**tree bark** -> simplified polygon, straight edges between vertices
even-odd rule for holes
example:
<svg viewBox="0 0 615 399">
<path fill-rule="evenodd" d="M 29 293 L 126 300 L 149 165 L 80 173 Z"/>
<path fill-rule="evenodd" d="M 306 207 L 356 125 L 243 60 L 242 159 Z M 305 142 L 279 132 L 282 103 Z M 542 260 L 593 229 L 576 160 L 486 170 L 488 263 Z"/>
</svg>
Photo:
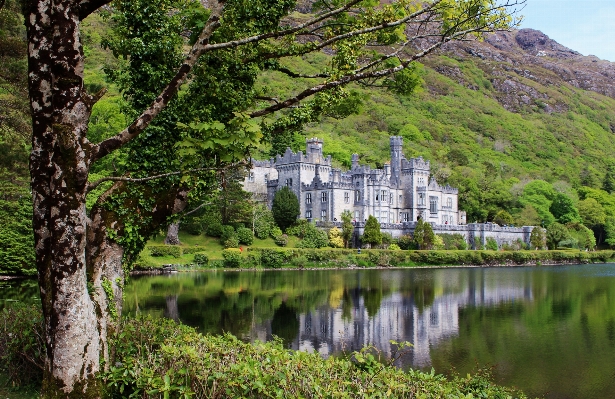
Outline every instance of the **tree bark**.
<svg viewBox="0 0 615 399">
<path fill-rule="evenodd" d="M 178 233 L 179 231 L 179 222 L 175 222 L 170 224 L 167 229 L 167 233 L 166 237 L 164 241 L 164 244 L 169 245 L 180 245 L 181 243 L 179 239 Z"/>
</svg>

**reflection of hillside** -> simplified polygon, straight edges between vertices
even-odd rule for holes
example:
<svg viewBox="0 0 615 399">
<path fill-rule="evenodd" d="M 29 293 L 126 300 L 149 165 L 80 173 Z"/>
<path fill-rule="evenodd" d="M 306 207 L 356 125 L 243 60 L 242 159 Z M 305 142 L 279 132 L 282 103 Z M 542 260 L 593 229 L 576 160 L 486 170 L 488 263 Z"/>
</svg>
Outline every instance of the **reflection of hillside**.
<svg viewBox="0 0 615 399">
<path fill-rule="evenodd" d="M 469 306 L 491 306 L 520 299 L 533 299 L 529 286 L 511 284 L 510 286 L 488 287 L 483 280 L 470 278 L 465 289 L 460 292 L 450 293 L 443 293 L 435 297 L 429 306 L 418 307 L 414 296 L 396 292 L 381 299 L 379 309 L 373 316 L 368 296 L 359 289 L 350 290 L 350 299 L 353 305 L 349 313 L 342 303 L 336 308 L 324 305 L 311 312 L 299 314 L 299 333 L 290 346 L 295 349 L 321 353 L 326 356 L 333 353 L 357 350 L 370 343 L 380 349 L 385 357 L 390 357 L 395 349 L 389 341 L 408 341 L 414 345 L 413 350 L 401 360 L 403 365 L 417 367 L 427 367 L 431 366 L 430 347 L 459 333 L 459 310 Z M 263 334 L 269 335 L 270 329 L 265 324 L 256 328 Z"/>
</svg>

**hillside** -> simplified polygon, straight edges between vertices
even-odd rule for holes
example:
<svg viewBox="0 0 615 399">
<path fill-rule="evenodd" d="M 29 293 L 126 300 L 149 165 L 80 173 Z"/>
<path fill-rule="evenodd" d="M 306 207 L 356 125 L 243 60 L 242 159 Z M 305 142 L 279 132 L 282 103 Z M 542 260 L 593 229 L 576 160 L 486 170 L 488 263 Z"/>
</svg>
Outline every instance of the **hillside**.
<svg viewBox="0 0 615 399">
<path fill-rule="evenodd" d="M 609 188 L 610 170 L 615 171 L 615 157 L 610 150 L 615 146 L 615 64 L 592 56 L 586 57 L 553 41 L 539 31 L 526 29 L 489 35 L 485 40 L 447 44 L 443 49 L 422 61 L 420 88 L 410 95 L 397 95 L 379 87 L 349 86 L 356 113 L 344 119 L 324 118 L 305 127 L 304 133 L 295 137 L 292 150 L 303 150 L 305 137 L 318 136 L 325 140 L 324 152 L 332 155 L 336 164 L 349 167 L 351 153 L 360 153 L 361 162 L 379 166 L 389 158 L 389 135 L 403 136 L 405 157 L 422 156 L 431 161 L 432 171 L 437 180 L 460 189 L 460 207 L 468 212 L 468 221 L 491 221 L 504 209 L 516 224 L 539 223 L 553 219 L 549 212 L 553 197 L 542 204 L 524 199 L 524 186 L 532 180 L 545 180 L 555 192 L 564 193 L 577 207 L 580 200 L 601 195 L 600 203 L 606 216 L 615 217 L 615 196 L 587 190 Z M 0 150 L 0 171 L 3 186 L 0 207 L 0 271 L 16 271 L 5 265 L 31 265 L 33 257 L 23 248 L 31 246 L 27 160 L 29 145 L 29 129 L 26 79 L 25 36 L 17 1 L 7 0 L 0 14 Z M 102 49 L 101 42 L 108 28 L 99 15 L 95 13 L 84 22 L 84 52 L 87 56 L 85 82 L 90 93 L 109 86 L 108 94 L 94 106 L 89 136 L 93 142 L 124 127 L 127 122 L 121 112 L 122 100 L 117 90 L 104 79 L 103 67 L 114 62 L 110 53 Z M 283 98 L 297 90 L 296 83 L 281 73 L 265 72 L 258 81 L 264 95 Z M 325 52 L 285 61 L 293 70 L 312 73 L 326 67 L 330 57 Z M 93 178 L 113 167 L 114 159 L 106 159 L 93 172 Z M 594 224 L 597 237 L 602 237 L 607 222 L 603 218 Z M 254 156 L 265 158 L 270 150 L 264 144 Z"/>
<path fill-rule="evenodd" d="M 615 143 L 615 64 L 592 57 L 585 57 L 556 43 L 538 31 L 527 29 L 490 35 L 482 42 L 476 41 L 450 44 L 437 54 L 424 60 L 422 89 L 409 96 L 398 96 L 380 89 L 358 87 L 350 88 L 364 101 L 358 114 L 339 120 L 327 118 L 306 128 L 306 135 L 322 137 L 325 141 L 324 152 L 332 155 L 338 163 L 347 167 L 353 152 L 359 153 L 363 162 L 380 165 L 388 159 L 388 136 L 401 135 L 405 140 L 404 150 L 406 157 L 422 156 L 432 161 L 433 173 L 440 183 L 448 183 L 461 189 L 461 207 L 468 211 L 469 220 L 490 220 L 499 208 L 510 210 L 519 204 L 517 200 L 525 182 L 540 178 L 556 185 L 560 191 L 571 192 L 582 186 L 601 188 L 608 168 L 615 160 L 609 150 Z M 293 91 L 292 83 L 279 74 L 271 73 L 262 80 L 268 95 L 283 97 Z M 326 61 L 326 56 L 318 55 L 293 61 L 293 68 L 310 71 Z M 303 148 L 302 138 L 296 138 L 294 151 Z"/>
</svg>

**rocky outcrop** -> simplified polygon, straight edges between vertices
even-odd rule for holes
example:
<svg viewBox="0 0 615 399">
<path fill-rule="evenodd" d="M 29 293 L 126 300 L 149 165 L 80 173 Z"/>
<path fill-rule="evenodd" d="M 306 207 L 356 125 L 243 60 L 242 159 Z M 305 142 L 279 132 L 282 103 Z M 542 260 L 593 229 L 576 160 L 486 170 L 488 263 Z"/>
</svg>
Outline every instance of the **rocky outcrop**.
<svg viewBox="0 0 615 399">
<path fill-rule="evenodd" d="M 507 110 L 516 111 L 531 109 L 547 112 L 565 112 L 567 108 L 562 101 L 552 95 L 552 89 L 564 86 L 597 92 L 603 95 L 615 98 L 615 63 L 600 59 L 594 56 L 585 56 L 556 42 L 540 31 L 532 29 L 522 29 L 508 32 L 500 32 L 488 35 L 484 41 L 473 40 L 447 44 L 441 52 L 459 61 L 473 60 L 491 83 L 494 90 L 489 94 L 495 97 Z M 440 65 L 436 58 L 424 62 L 435 70 L 470 89 L 477 89 L 476 85 L 457 67 Z"/>
</svg>

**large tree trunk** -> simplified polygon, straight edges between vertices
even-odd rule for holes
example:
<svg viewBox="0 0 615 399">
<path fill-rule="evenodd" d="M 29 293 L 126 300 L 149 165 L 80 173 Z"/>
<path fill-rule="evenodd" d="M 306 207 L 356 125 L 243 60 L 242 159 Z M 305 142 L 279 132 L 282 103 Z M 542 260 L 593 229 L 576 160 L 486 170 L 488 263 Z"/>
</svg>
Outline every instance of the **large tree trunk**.
<svg viewBox="0 0 615 399">
<path fill-rule="evenodd" d="M 100 339 L 95 303 L 88 290 L 85 253 L 87 221 L 86 200 L 90 145 L 85 136 L 93 99 L 82 91 L 83 59 L 79 34 L 79 7 L 67 2 L 42 1 L 31 1 L 25 17 L 29 42 L 29 88 L 33 121 L 33 137 L 30 164 L 34 214 L 33 220 L 36 248 L 36 258 L 46 335 L 46 357 L 42 395 L 46 397 L 95 397 L 99 391 L 95 375 L 99 370 Z"/>
<path fill-rule="evenodd" d="M 175 222 L 170 224 L 167 229 L 167 233 L 166 237 L 164 241 L 164 244 L 171 245 L 180 245 L 181 243 L 179 239 L 178 233 L 179 231 L 179 222 Z"/>
</svg>

